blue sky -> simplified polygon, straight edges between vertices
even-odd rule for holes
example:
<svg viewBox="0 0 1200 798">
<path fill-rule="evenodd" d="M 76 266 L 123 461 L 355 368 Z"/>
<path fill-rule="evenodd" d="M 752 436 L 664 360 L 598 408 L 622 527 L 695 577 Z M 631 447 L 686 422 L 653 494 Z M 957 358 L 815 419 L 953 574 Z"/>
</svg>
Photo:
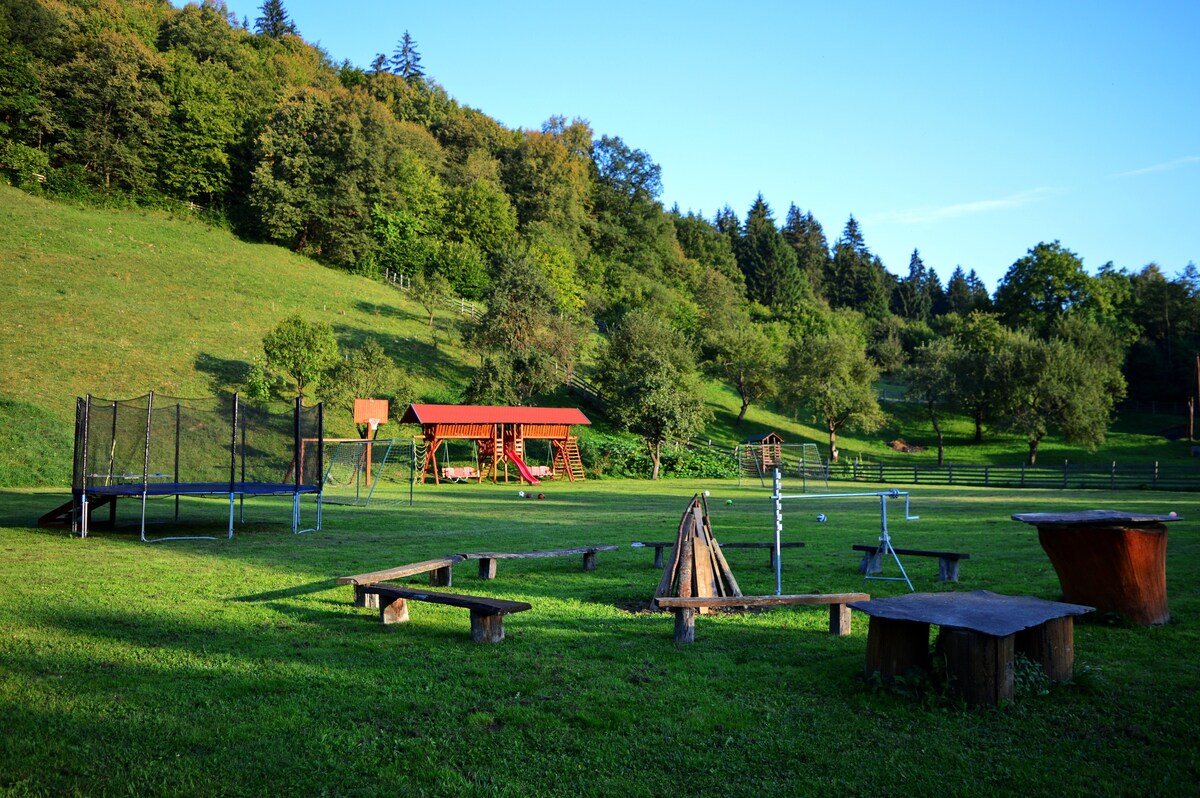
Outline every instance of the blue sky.
<svg viewBox="0 0 1200 798">
<path fill-rule="evenodd" d="M 976 270 L 991 290 L 1014 262 L 1039 242 L 1059 240 L 1093 272 L 1108 261 L 1133 272 L 1154 261 L 1170 276 L 1200 257 L 1200 7 L 1196 0 L 1120 2 L 801 2 L 625 2 L 410 2 L 283 0 L 302 37 L 325 48 L 333 60 L 367 67 L 377 53 L 392 53 L 406 29 L 416 41 L 426 73 L 461 103 L 477 108 L 511 128 L 537 128 L 552 115 L 586 119 L 597 134 L 616 135 L 663 167 L 663 203 L 709 216 L 727 204 L 742 217 L 760 192 L 781 224 L 791 203 L 815 214 L 832 245 L 852 213 L 859 220 L 867 245 L 893 273 L 904 275 L 914 248 L 945 281 L 956 265 Z M 254 25 L 262 0 L 232 0 L 228 8 Z"/>
</svg>

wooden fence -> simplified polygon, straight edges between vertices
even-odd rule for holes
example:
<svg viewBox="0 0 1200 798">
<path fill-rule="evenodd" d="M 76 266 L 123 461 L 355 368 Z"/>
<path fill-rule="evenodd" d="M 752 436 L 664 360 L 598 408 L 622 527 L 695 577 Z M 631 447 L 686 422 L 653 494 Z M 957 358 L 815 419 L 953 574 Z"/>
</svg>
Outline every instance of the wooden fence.
<svg viewBox="0 0 1200 798">
<path fill-rule="evenodd" d="M 1136 490 L 1140 489 L 1181 491 L 1200 490 L 1200 469 L 1192 466 L 1151 464 L 1135 465 L 1112 463 L 1107 465 L 1064 463 L 1060 466 L 996 465 L 949 465 L 941 466 L 851 462 L 829 464 L 828 480 L 888 483 L 1020 488 Z"/>
<path fill-rule="evenodd" d="M 462 315 L 467 316 L 477 323 L 483 319 L 483 310 L 474 303 L 463 298 L 454 296 L 447 296 L 442 299 L 443 304 L 458 311 Z M 400 291 L 406 292 L 412 289 L 412 278 L 387 268 L 384 278 L 385 282 Z"/>
</svg>

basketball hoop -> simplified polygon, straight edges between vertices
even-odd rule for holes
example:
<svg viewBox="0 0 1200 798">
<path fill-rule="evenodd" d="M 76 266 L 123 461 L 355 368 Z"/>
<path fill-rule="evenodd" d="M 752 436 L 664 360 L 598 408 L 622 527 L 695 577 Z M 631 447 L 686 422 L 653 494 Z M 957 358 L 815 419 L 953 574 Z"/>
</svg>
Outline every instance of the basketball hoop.
<svg viewBox="0 0 1200 798">
<path fill-rule="evenodd" d="M 368 421 L 370 431 L 373 433 L 377 430 L 378 427 L 381 422 L 379 418 L 369 418 Z"/>
</svg>

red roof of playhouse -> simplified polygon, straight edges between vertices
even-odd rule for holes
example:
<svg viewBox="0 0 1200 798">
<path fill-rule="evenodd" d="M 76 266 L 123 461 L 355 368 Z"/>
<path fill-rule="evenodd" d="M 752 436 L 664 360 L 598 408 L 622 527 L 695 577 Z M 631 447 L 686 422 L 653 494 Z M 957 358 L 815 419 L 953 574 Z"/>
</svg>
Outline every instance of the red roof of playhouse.
<svg viewBox="0 0 1200 798">
<path fill-rule="evenodd" d="M 431 404 L 411 404 L 400 420 L 401 423 L 434 424 L 521 424 L 590 425 L 590 420 L 577 408 L 557 408 Z"/>
</svg>

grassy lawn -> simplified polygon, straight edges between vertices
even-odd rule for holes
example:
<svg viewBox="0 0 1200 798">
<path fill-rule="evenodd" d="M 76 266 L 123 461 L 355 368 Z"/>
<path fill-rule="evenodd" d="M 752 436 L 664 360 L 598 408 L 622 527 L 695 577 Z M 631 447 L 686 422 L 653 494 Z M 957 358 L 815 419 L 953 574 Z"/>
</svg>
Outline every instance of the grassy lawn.
<svg viewBox="0 0 1200 798">
<path fill-rule="evenodd" d="M 415 507 L 326 508 L 323 531 L 292 537 L 286 500 L 254 500 L 233 540 L 140 544 L 132 527 L 81 539 L 30 525 L 62 496 L 38 491 L 0 491 L 0 793 L 7 795 L 629 795 L 1068 795 L 1193 794 L 1199 778 L 1200 598 L 1200 499 L 1191 494 L 913 489 L 911 523 L 894 504 L 888 524 L 897 546 L 950 548 L 970 553 L 956 586 L 936 583 L 937 561 L 908 557 L 904 563 L 919 591 L 975 589 L 1058 599 L 1058 581 L 1031 528 L 1008 519 L 1013 512 L 1104 508 L 1181 514 L 1170 530 L 1167 573 L 1172 622 L 1158 629 L 1096 624 L 1076 625 L 1076 683 L 1025 692 L 1002 707 L 970 710 L 934 693 L 900 696 L 862 679 L 867 623 L 858 612 L 849 638 L 831 637 L 823 606 L 701 617 L 693 646 L 675 646 L 670 615 L 644 612 L 659 575 L 650 550 L 629 548 L 632 540 L 670 538 L 690 495 L 708 487 L 715 531 L 721 541 L 768 540 L 774 525 L 769 492 L 732 483 L 608 480 L 545 485 L 545 501 L 517 499 L 518 486 L 458 485 L 418 487 Z M 453 591 L 529 601 L 533 610 L 508 617 L 500 646 L 472 645 L 465 610 L 414 601 L 409 624 L 384 627 L 333 578 L 456 552 L 564 547 L 594 543 L 621 544 L 586 574 L 576 558 L 501 561 L 495 581 L 478 580 L 471 562 L 455 569 Z M 901 593 L 895 582 L 863 582 L 851 544 L 874 542 L 880 525 L 877 500 L 796 501 L 785 506 L 784 538 L 808 543 L 784 553 L 783 591 Z M 761 550 L 728 550 L 729 561 L 745 593 L 774 593 L 774 577 Z M 226 503 L 191 500 L 179 531 L 223 534 Z"/>
</svg>

